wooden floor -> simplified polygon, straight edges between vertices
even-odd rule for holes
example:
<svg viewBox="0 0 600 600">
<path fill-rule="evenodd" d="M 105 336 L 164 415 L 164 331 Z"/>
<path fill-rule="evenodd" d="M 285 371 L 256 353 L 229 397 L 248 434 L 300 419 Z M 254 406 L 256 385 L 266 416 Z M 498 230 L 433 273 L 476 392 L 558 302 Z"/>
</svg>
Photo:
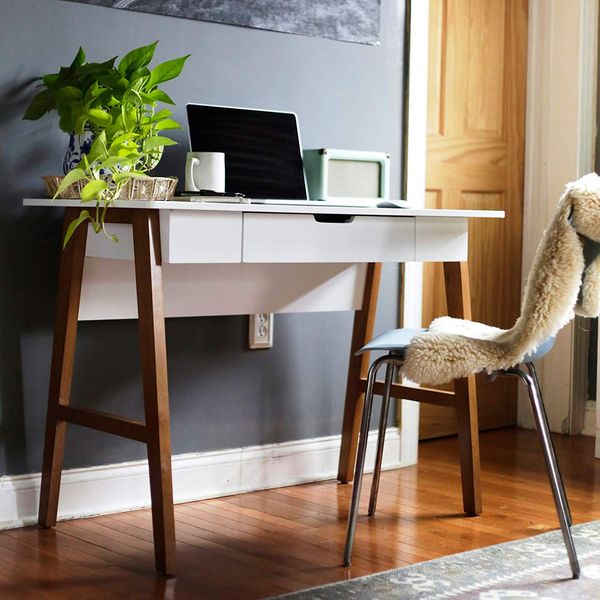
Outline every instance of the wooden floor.
<svg viewBox="0 0 600 600">
<path fill-rule="evenodd" d="M 348 570 L 340 566 L 351 486 L 330 481 L 179 505 L 176 509 L 178 566 L 177 578 L 164 579 L 154 573 L 150 513 L 146 510 L 59 523 L 55 530 L 40 530 L 35 527 L 0 532 L 0 598 L 28 599 L 163 598 L 191 599 L 212 598 L 224 599 L 259 598 L 388 569 L 527 536 L 558 527 L 535 432 L 506 429 L 481 434 L 484 515 L 468 519 L 462 515 L 456 441 L 448 438 L 421 443 L 419 465 L 382 474 L 377 517 L 366 518 L 366 494 L 358 522 L 353 565 Z M 600 518 L 600 460 L 593 459 L 593 438 L 555 436 L 575 523 Z M 371 476 L 365 478 L 365 492 Z"/>
</svg>

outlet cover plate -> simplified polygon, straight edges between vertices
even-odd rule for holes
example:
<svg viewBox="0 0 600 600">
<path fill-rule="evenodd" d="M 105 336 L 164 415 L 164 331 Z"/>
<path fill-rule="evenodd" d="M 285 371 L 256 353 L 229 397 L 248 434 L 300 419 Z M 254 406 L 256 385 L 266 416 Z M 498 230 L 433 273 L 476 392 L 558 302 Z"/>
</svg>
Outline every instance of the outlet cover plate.
<svg viewBox="0 0 600 600">
<path fill-rule="evenodd" d="M 272 348 L 273 344 L 273 329 L 274 317 L 273 313 L 260 313 L 249 315 L 249 349 L 263 349 Z"/>
</svg>

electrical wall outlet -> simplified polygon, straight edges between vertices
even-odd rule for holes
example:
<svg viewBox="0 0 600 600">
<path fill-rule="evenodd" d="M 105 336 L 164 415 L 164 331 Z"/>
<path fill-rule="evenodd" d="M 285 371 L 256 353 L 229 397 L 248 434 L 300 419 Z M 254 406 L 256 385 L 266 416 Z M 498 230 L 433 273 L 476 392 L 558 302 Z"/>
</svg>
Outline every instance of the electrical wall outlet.
<svg viewBox="0 0 600 600">
<path fill-rule="evenodd" d="M 257 314 L 249 315 L 249 349 L 260 349 L 271 348 L 273 345 L 273 329 L 274 317 L 272 313 L 261 313 Z"/>
</svg>

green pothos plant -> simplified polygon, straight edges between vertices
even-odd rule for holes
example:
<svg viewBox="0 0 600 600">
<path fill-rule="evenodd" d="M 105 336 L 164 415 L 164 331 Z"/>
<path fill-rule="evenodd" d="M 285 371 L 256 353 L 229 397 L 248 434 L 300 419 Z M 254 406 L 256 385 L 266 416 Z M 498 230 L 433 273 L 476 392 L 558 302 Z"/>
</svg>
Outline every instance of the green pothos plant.
<svg viewBox="0 0 600 600">
<path fill-rule="evenodd" d="M 164 62 L 149 68 L 158 42 L 129 51 L 116 65 L 117 56 L 103 63 L 87 63 L 84 51 L 80 48 L 70 67 L 61 67 L 58 73 L 45 75 L 40 78 L 43 89 L 34 97 L 23 118 L 35 120 L 54 110 L 60 115 L 59 127 L 64 131 L 80 134 L 87 128 L 96 136 L 88 154 L 83 154 L 81 162 L 66 174 L 55 194 L 55 198 L 69 186 L 82 180 L 86 181 L 81 193 L 82 202 L 95 202 L 95 209 L 83 209 L 78 218 L 72 222 L 67 230 L 64 241 L 65 246 L 78 226 L 89 221 L 96 233 L 103 232 L 110 240 L 119 241 L 116 236 L 107 232 L 105 226 L 105 213 L 129 179 L 136 177 L 145 177 L 160 161 L 165 147 L 177 143 L 161 132 L 182 128 L 172 117 L 169 108 L 158 109 L 159 103 L 174 105 L 173 100 L 158 86 L 179 76 L 189 55 Z"/>
<path fill-rule="evenodd" d="M 109 141 L 106 131 L 101 131 L 95 139 L 88 154 L 83 154 L 80 165 L 66 174 L 55 194 L 54 199 L 69 186 L 82 180 L 88 181 L 81 190 L 81 202 L 95 202 L 95 208 L 91 211 L 84 208 L 76 219 L 70 223 L 63 242 L 65 247 L 78 225 L 90 220 L 95 233 L 103 232 L 110 240 L 118 241 L 116 234 L 109 234 L 105 227 L 105 217 L 108 209 L 129 179 L 136 177 L 147 177 L 145 170 L 150 153 L 142 151 L 130 133 L 124 133 Z"/>
</svg>

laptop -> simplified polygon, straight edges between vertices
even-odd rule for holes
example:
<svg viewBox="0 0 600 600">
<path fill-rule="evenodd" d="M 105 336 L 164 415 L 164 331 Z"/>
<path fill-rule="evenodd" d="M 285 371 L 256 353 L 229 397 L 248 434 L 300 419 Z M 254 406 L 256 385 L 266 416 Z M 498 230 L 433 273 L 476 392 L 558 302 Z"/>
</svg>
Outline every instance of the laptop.
<svg viewBox="0 0 600 600">
<path fill-rule="evenodd" d="M 225 191 L 228 195 L 243 194 L 253 203 L 304 204 L 308 202 L 307 186 L 303 167 L 302 154 L 297 116 L 290 112 L 201 104 L 187 104 L 186 108 L 189 128 L 190 147 L 193 152 L 223 152 L 225 156 Z"/>
</svg>

